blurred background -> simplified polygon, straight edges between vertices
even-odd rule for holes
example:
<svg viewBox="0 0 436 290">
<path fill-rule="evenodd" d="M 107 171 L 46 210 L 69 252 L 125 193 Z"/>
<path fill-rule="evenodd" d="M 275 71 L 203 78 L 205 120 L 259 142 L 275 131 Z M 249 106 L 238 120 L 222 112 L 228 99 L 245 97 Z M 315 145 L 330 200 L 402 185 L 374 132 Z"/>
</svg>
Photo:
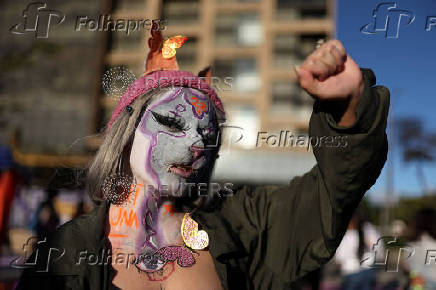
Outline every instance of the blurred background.
<svg viewBox="0 0 436 290">
<path fill-rule="evenodd" d="M 316 162 L 308 145 L 307 131 L 313 100 L 298 86 L 292 67 L 300 64 L 315 48 L 319 39 L 339 38 L 359 65 L 373 69 L 379 83 L 391 89 L 391 108 L 388 127 L 390 147 L 389 156 L 381 177 L 367 195 L 351 223 L 337 256 L 327 266 L 296 283 L 296 289 L 354 289 L 359 285 L 368 289 L 431 289 L 431 266 L 422 268 L 427 255 L 416 262 L 401 256 L 401 246 L 419 248 L 422 243 L 436 252 L 434 227 L 436 203 L 435 161 L 436 133 L 434 107 L 436 24 L 432 26 L 431 16 L 436 14 L 436 4 L 433 0 L 391 2 L 377 10 L 381 1 L 309 0 L 151 0 L 46 1 L 46 6 L 32 2 L 5 0 L 0 2 L 0 76 L 0 289 L 12 289 L 20 273 L 18 257 L 25 255 L 25 245 L 30 237 L 43 237 L 65 222 L 91 209 L 92 205 L 84 189 L 83 180 L 87 165 L 101 142 L 101 134 L 123 89 L 143 72 L 149 30 L 143 29 L 126 33 L 121 26 L 114 31 L 90 25 L 78 27 L 78 18 L 88 17 L 96 26 L 103 16 L 123 21 L 143 19 L 160 19 L 164 37 L 184 34 L 189 40 L 176 52 L 180 68 L 196 73 L 211 64 L 217 81 L 214 87 L 222 99 L 228 115 L 223 144 L 213 177 L 217 181 L 250 184 L 285 184 L 293 177 L 308 171 Z M 266 132 L 262 137 L 287 133 L 295 143 L 297 136 L 305 136 L 302 143 L 286 146 L 258 141 L 260 132 Z M 376 253 L 372 247 L 380 238 L 377 254 L 382 261 L 385 254 L 390 253 L 384 265 L 367 258 Z M 386 32 L 396 25 L 399 30 L 395 38 Z M 402 16 L 388 18 L 389 13 Z M 364 31 L 364 25 L 375 24 Z M 396 271 L 396 261 L 402 261 Z"/>
</svg>

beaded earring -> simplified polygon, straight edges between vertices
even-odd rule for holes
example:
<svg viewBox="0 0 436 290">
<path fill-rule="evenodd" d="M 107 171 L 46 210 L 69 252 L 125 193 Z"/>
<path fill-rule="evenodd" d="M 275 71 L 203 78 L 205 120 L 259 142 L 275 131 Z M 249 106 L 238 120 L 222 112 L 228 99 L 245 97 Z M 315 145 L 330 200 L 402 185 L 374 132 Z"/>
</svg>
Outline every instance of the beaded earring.
<svg viewBox="0 0 436 290">
<path fill-rule="evenodd" d="M 133 201 L 136 190 L 137 185 L 136 181 L 133 177 L 129 176 L 122 172 L 122 154 L 118 160 L 118 164 L 116 172 L 104 180 L 102 187 L 102 192 L 105 199 L 109 201 L 113 204 L 119 206 L 128 204 L 131 199 Z"/>
</svg>

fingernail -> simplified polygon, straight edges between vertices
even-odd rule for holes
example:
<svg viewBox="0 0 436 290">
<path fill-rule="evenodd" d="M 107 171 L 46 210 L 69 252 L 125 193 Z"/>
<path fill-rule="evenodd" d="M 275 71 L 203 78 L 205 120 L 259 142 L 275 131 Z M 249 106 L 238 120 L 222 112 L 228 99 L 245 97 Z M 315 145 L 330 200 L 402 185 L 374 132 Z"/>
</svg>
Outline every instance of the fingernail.
<svg viewBox="0 0 436 290">
<path fill-rule="evenodd" d="M 316 46 L 316 48 L 318 48 L 326 41 L 323 39 L 318 39 Z"/>
<path fill-rule="evenodd" d="M 299 76 L 300 78 L 300 67 L 298 65 L 294 65 L 294 67 L 293 68 L 298 78 Z"/>
</svg>

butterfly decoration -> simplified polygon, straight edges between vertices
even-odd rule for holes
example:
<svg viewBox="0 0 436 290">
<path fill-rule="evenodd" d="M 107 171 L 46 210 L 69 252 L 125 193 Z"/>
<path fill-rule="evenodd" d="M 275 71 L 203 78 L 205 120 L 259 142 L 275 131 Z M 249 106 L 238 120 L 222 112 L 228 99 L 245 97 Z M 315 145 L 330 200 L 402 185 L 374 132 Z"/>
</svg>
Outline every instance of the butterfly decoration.
<svg viewBox="0 0 436 290">
<path fill-rule="evenodd" d="M 207 232 L 203 230 L 198 231 L 198 223 L 193 220 L 187 212 L 183 217 L 181 228 L 181 232 L 182 238 L 186 246 L 192 249 L 197 250 L 202 250 L 206 248 L 209 244 L 209 238 Z"/>
</svg>

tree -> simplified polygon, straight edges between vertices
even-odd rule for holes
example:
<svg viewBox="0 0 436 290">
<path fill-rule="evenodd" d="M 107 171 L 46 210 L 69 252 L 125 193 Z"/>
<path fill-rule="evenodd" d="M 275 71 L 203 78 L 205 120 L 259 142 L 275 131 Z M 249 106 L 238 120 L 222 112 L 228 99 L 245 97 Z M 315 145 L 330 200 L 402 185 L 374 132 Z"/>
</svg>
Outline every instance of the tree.
<svg viewBox="0 0 436 290">
<path fill-rule="evenodd" d="M 421 120 L 415 117 L 406 117 L 408 118 L 403 118 L 397 121 L 399 133 L 399 144 L 402 151 L 403 160 L 409 164 L 414 164 L 416 168 L 416 176 L 424 194 L 428 194 L 429 191 L 424 172 L 424 164 L 431 162 L 434 162 L 435 158 L 434 152 L 436 147 L 436 134 L 430 134 L 424 131 Z"/>
</svg>

